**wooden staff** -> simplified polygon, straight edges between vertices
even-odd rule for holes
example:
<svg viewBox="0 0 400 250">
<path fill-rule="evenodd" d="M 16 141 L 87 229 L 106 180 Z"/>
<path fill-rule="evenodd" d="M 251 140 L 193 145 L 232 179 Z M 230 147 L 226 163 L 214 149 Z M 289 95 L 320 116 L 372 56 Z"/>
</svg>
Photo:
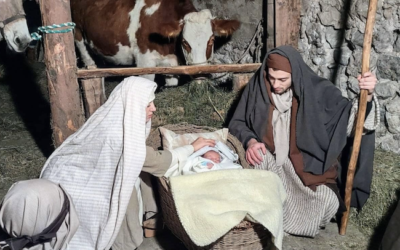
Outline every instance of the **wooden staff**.
<svg viewBox="0 0 400 250">
<path fill-rule="evenodd" d="M 346 185 L 345 194 L 345 199 L 346 211 L 343 215 L 341 222 L 340 231 L 340 235 L 345 235 L 350 211 L 350 205 L 353 186 L 353 181 L 362 137 L 364 123 L 365 117 L 367 100 L 368 90 L 362 89 L 360 92 L 359 106 L 356 124 L 356 127 L 352 152 L 352 153 L 348 168 Z M 362 58 L 362 75 L 369 71 L 370 54 L 371 48 L 373 28 L 375 20 L 376 11 L 377 7 L 377 0 L 370 0 L 364 38 Z"/>
</svg>

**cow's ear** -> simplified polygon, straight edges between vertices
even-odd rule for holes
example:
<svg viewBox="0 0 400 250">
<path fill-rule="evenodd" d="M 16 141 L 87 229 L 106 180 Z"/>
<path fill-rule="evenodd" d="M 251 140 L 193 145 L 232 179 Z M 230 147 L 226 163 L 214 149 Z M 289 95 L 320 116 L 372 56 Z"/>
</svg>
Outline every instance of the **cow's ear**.
<svg viewBox="0 0 400 250">
<path fill-rule="evenodd" d="M 158 33 L 165 37 L 171 38 L 176 37 L 179 35 L 182 30 L 183 26 L 179 21 L 174 21 L 176 22 L 163 23 L 163 24 L 159 26 L 159 31 Z"/>
<path fill-rule="evenodd" d="M 230 35 L 240 27 L 240 22 L 236 20 L 221 20 L 216 19 L 212 20 L 213 31 L 215 36 L 228 36 Z"/>
</svg>

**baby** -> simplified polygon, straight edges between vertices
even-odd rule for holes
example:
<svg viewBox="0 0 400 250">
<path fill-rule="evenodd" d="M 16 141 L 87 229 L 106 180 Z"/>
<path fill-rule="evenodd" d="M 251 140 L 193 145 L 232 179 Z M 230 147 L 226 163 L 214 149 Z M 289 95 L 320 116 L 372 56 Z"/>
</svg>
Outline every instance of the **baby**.
<svg viewBox="0 0 400 250">
<path fill-rule="evenodd" d="M 217 141 L 215 147 L 205 147 L 195 152 L 187 158 L 183 165 L 179 166 L 179 174 L 184 175 L 205 172 L 217 170 L 228 169 L 241 169 L 242 167 L 236 163 L 239 157 L 226 145 L 224 143 Z"/>
<path fill-rule="evenodd" d="M 203 158 L 208 159 L 215 163 L 219 164 L 221 162 L 221 158 L 220 154 L 215 151 L 209 150 L 211 151 L 209 151 L 202 155 Z M 214 165 L 213 163 L 209 162 L 206 163 L 208 169 L 211 169 Z"/>
</svg>

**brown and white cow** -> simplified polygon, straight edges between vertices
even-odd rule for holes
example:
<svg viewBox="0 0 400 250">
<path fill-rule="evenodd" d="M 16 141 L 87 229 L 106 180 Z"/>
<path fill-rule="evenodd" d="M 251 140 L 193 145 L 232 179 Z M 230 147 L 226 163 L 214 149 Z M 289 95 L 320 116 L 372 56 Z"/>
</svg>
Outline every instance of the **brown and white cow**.
<svg viewBox="0 0 400 250">
<path fill-rule="evenodd" d="M 176 55 L 176 48 L 182 48 L 186 64 L 191 65 L 207 64 L 213 55 L 214 36 L 229 36 L 239 28 L 240 23 L 235 20 L 219 20 L 214 18 L 209 10 L 197 11 L 190 0 L 71 0 L 72 18 L 76 25 L 75 40 L 83 62 L 87 67 L 96 65 L 88 52 L 87 46 L 109 62 L 118 65 L 131 65 L 135 62 L 137 67 L 178 66 L 178 59 Z M 178 81 L 173 77 L 167 77 L 166 82 L 168 86 L 177 85 Z M 154 75 L 145 75 L 149 79 L 154 80 Z"/>
</svg>

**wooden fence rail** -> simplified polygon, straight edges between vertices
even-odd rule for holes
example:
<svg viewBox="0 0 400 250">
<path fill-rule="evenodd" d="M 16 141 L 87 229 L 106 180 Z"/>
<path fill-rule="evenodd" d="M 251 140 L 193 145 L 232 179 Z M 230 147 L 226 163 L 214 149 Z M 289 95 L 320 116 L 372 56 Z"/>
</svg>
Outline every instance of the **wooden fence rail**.
<svg viewBox="0 0 400 250">
<path fill-rule="evenodd" d="M 141 68 L 107 68 L 85 69 L 79 69 L 77 73 L 77 78 L 96 78 L 100 77 L 121 76 L 143 75 L 150 74 L 169 74 L 182 75 L 180 74 L 189 75 L 195 75 L 211 73 L 218 73 L 231 72 L 238 73 L 253 72 L 257 70 L 261 65 L 260 63 L 254 63 L 250 64 L 230 64 L 208 65 L 185 66 L 169 67 L 163 67 Z"/>
</svg>

